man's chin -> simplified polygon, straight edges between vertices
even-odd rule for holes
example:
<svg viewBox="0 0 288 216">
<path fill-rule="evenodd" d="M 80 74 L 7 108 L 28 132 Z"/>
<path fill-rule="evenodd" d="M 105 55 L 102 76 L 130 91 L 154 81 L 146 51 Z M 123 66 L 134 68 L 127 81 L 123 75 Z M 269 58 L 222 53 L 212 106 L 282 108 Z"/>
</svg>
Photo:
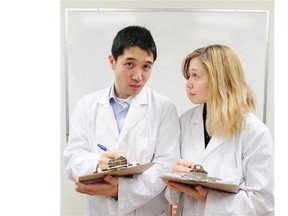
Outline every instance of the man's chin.
<svg viewBox="0 0 288 216">
<path fill-rule="evenodd" d="M 141 89 L 133 90 L 130 92 L 130 95 L 136 95 L 140 93 L 142 89 L 141 87 Z"/>
</svg>

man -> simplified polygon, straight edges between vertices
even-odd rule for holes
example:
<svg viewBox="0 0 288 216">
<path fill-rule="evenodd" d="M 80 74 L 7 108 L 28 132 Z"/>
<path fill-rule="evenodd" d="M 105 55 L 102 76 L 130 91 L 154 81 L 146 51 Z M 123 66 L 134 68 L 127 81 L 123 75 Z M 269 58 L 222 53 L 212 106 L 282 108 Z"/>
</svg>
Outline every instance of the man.
<svg viewBox="0 0 288 216">
<path fill-rule="evenodd" d="M 148 29 L 137 26 L 129 26 L 119 31 L 112 44 L 112 55 L 109 55 L 109 61 L 112 69 L 115 73 L 114 83 L 106 89 L 96 92 L 81 99 L 78 103 L 71 119 L 68 145 L 64 152 L 66 171 L 69 178 L 75 181 L 75 187 L 78 192 L 88 194 L 86 206 L 86 214 L 103 216 L 112 215 L 123 215 L 150 216 L 169 215 L 169 205 L 164 196 L 164 185 L 159 176 L 165 172 L 171 172 L 172 165 L 179 156 L 179 140 L 180 130 L 178 116 L 175 105 L 171 103 L 169 99 L 157 93 L 145 85 L 151 74 L 154 63 L 157 57 L 157 50 L 153 38 Z M 124 155 L 129 162 L 136 161 L 141 164 L 155 162 L 153 166 L 144 173 L 130 178 L 125 178 L 108 175 L 104 178 L 104 182 L 89 184 L 79 183 L 78 176 L 94 173 L 96 167 L 107 168 L 109 160 L 119 154 Z M 110 151 L 105 152 L 96 145 L 101 144 L 107 147 Z"/>
</svg>

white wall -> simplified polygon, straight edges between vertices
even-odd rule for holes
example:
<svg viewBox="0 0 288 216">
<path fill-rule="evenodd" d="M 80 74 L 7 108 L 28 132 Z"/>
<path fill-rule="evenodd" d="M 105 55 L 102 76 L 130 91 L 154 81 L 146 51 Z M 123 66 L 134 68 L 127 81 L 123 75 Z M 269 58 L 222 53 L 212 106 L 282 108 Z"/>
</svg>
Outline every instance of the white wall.
<svg viewBox="0 0 288 216">
<path fill-rule="evenodd" d="M 225 1 L 192 1 L 194 0 L 186 1 L 154 1 L 150 0 L 142 1 L 98 1 L 94 0 L 86 1 L 74 1 L 62 0 L 61 5 L 61 148 L 60 152 L 61 162 L 60 174 L 61 182 L 61 215 L 83 215 L 84 207 L 84 196 L 75 192 L 73 183 L 65 177 L 62 153 L 66 145 L 66 135 L 65 91 L 65 64 L 64 60 L 65 55 L 64 44 L 64 12 L 65 8 L 93 8 L 91 7 L 100 8 L 184 8 L 207 9 L 246 9 L 269 10 L 270 14 L 269 48 L 268 63 L 267 91 L 266 118 L 266 124 L 270 129 L 273 137 L 274 135 L 274 70 L 274 61 L 273 63 L 274 47 L 274 2 L 270 0 L 270 1 L 251 0 L 251 1 L 234 1 L 229 0 Z"/>
</svg>

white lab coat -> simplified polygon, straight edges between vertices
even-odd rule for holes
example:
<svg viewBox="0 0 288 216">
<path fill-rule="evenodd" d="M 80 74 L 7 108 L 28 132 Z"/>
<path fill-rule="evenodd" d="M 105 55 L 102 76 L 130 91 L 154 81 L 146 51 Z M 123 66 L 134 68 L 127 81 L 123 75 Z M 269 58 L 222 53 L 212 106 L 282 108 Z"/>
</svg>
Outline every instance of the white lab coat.
<svg viewBox="0 0 288 216">
<path fill-rule="evenodd" d="M 204 137 L 202 113 L 203 104 L 186 111 L 180 118 L 181 134 L 181 148 L 180 153 L 182 158 L 191 161 L 201 164 L 210 176 L 218 177 L 226 181 L 230 181 L 239 184 L 241 190 L 236 194 L 209 190 L 206 203 L 194 200 L 192 197 L 167 189 L 165 194 L 170 203 L 175 203 L 180 197 L 180 202 L 177 211 L 177 215 L 188 216 L 194 215 L 199 216 L 218 216 L 223 215 L 236 216 L 272 215 L 274 211 L 274 188 L 273 143 L 269 132 L 266 126 L 252 114 L 248 114 L 246 125 L 242 130 L 232 137 L 228 139 L 217 137 L 212 137 L 206 149 L 204 146 Z"/>
<path fill-rule="evenodd" d="M 110 150 L 124 153 L 127 157 L 128 162 L 136 161 L 141 164 L 153 161 L 157 163 L 144 173 L 136 176 L 132 179 L 124 178 L 119 178 L 118 195 L 118 202 L 109 197 L 99 196 L 87 196 L 86 209 L 86 215 L 97 215 L 102 216 L 115 215 L 119 216 L 123 215 L 150 216 L 169 215 L 169 204 L 164 195 L 165 191 L 165 185 L 159 177 L 162 173 L 171 172 L 171 168 L 179 156 L 179 145 L 180 129 L 179 120 L 176 108 L 167 98 L 153 91 L 149 87 L 144 87 L 140 93 L 134 97 L 122 128 L 121 134 L 119 134 L 113 111 L 108 99 L 110 88 L 103 90 L 87 96 L 79 101 L 71 119 L 68 145 L 64 152 L 64 156 L 66 167 L 66 173 L 70 179 L 74 176 L 78 176 L 94 172 L 102 151 L 97 145 L 99 143 L 103 144 Z"/>
</svg>

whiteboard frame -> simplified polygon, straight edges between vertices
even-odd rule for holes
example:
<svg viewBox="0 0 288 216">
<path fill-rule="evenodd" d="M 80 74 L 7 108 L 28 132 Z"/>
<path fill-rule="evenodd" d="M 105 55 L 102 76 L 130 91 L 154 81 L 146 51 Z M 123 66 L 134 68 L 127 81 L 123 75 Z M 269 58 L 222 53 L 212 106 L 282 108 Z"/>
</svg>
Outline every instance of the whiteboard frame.
<svg viewBox="0 0 288 216">
<path fill-rule="evenodd" d="M 67 36 L 68 28 L 67 24 L 68 20 L 68 13 L 71 11 L 81 11 L 85 12 L 85 11 L 108 12 L 214 12 L 223 13 L 227 12 L 244 13 L 266 13 L 266 29 L 265 42 L 266 46 L 265 51 L 265 58 L 264 85 L 263 112 L 262 121 L 266 124 L 267 108 L 267 89 L 268 75 L 269 41 L 269 10 L 262 10 L 228 9 L 205 9 L 183 8 L 65 8 L 65 13 L 64 28 L 65 26 L 64 35 L 64 46 L 65 46 L 64 50 L 65 74 L 65 93 L 66 129 L 66 135 L 68 140 L 69 132 L 69 120 L 70 116 L 69 111 L 69 93 L 68 72 L 69 74 L 68 68 L 68 64 L 69 60 L 68 57 Z"/>
</svg>

